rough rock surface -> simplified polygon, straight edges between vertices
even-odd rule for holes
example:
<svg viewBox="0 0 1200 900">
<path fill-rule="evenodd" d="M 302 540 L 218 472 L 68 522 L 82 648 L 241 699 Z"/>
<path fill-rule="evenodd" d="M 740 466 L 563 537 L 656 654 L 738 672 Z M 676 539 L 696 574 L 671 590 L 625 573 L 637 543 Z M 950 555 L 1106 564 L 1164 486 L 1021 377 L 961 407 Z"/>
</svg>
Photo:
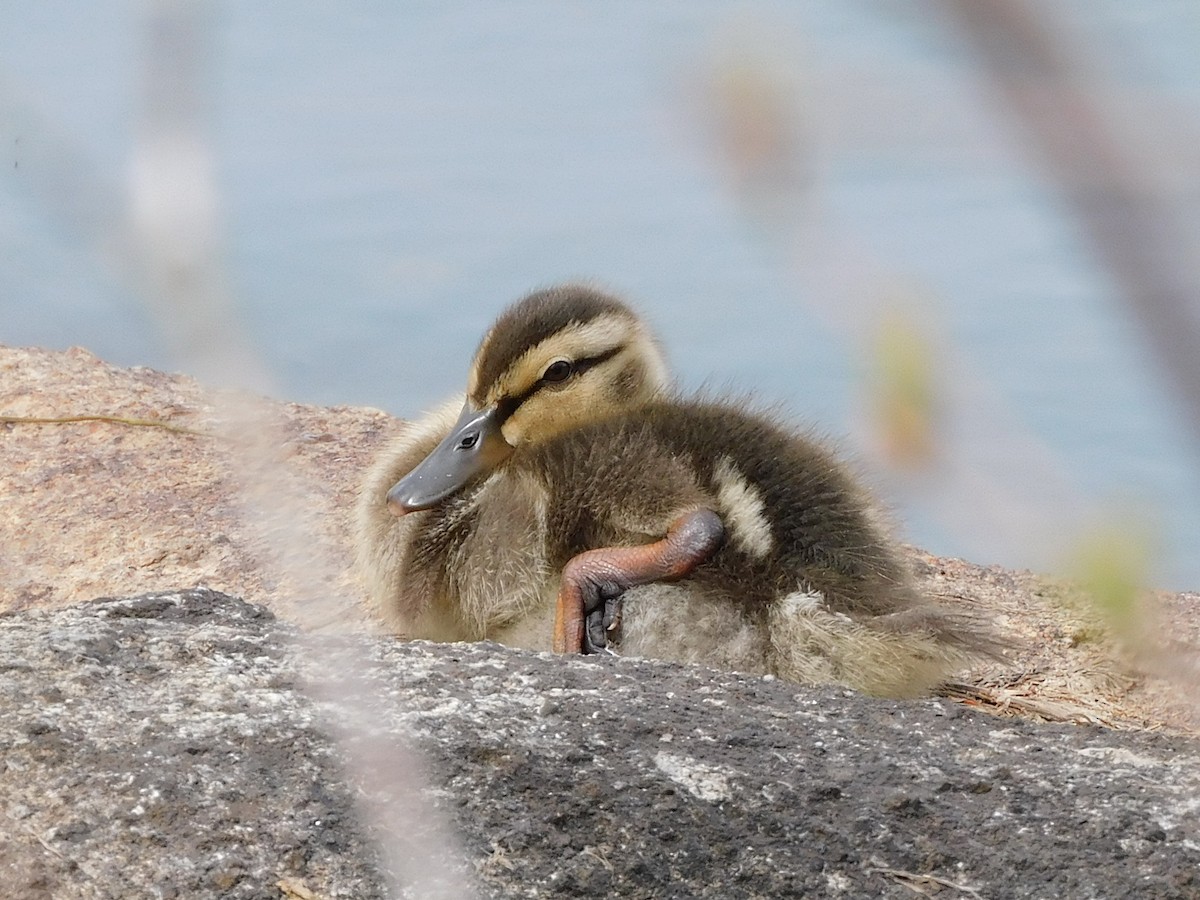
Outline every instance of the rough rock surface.
<svg viewBox="0 0 1200 900">
<path fill-rule="evenodd" d="M 0 611 L 74 604 L 104 594 L 130 594 L 177 584 L 203 584 L 280 608 L 295 594 L 286 578 L 269 573 L 261 537 L 246 525 L 231 461 L 214 425 L 221 398 L 186 376 L 165 374 L 148 368 L 117 368 L 78 348 L 63 352 L 0 347 L 0 497 L 0 569 L 8 574 L 0 588 Z M 343 576 L 319 587 L 330 594 L 354 599 L 345 610 L 349 621 L 365 621 L 366 612 L 353 604 L 362 596 L 351 576 L 347 534 L 357 483 L 378 445 L 398 424 L 380 411 L 268 402 L 265 406 L 284 443 L 278 451 L 304 486 L 305 527 L 320 550 L 334 559 Z M 2 417 L 63 418 L 100 416 L 165 423 L 169 428 L 130 425 L 119 421 L 5 422 Z"/>
<path fill-rule="evenodd" d="M 434 645 L 355 636 L 299 641 L 297 631 L 262 608 L 206 590 L 192 590 L 0 616 L 0 883 L 7 898 L 91 897 L 382 897 L 384 879 L 350 801 L 384 790 L 377 784 L 346 784 L 339 762 L 344 751 L 325 737 L 330 709 L 315 699 L 337 653 L 350 650 L 368 669 L 374 740 L 416 741 L 428 757 L 428 797 L 450 818 L 461 848 L 459 867 L 484 896 L 910 897 L 916 894 L 974 897 L 1200 897 L 1200 746 L 1183 736 L 1004 720 L 945 701 L 884 702 L 852 694 L 638 660 L 552 657 L 485 645 Z"/>
<path fill-rule="evenodd" d="M 284 618 L 312 622 L 312 610 L 296 607 L 297 597 L 319 593 L 333 608 L 316 616 L 342 627 L 370 626 L 373 621 L 349 566 L 350 512 L 358 481 L 373 454 L 401 423 L 376 410 L 270 403 L 264 409 L 281 434 L 279 450 L 299 489 L 307 552 L 330 563 L 297 591 L 296 573 L 272 571 L 261 533 L 246 524 L 227 448 L 212 430 L 218 398 L 190 378 L 143 369 L 113 368 L 80 348 L 65 352 L 0 347 L 0 572 L 0 611 L 64 606 L 102 595 L 128 595 L 180 585 L 204 585 L 263 603 Z M 1155 612 L 1169 640 L 1151 640 L 1133 653 L 1120 650 L 1077 597 L 1060 585 L 1026 572 L 1014 572 L 914 552 L 915 566 L 927 589 L 947 602 L 992 615 L 1014 649 L 1007 663 L 966 674 L 960 696 L 976 704 L 1042 718 L 1100 722 L 1127 727 L 1195 728 L 1200 691 L 1200 594 L 1157 595 Z M 165 422 L 200 434 L 107 421 L 13 422 L 3 417 L 60 418 L 96 415 Z"/>
</svg>

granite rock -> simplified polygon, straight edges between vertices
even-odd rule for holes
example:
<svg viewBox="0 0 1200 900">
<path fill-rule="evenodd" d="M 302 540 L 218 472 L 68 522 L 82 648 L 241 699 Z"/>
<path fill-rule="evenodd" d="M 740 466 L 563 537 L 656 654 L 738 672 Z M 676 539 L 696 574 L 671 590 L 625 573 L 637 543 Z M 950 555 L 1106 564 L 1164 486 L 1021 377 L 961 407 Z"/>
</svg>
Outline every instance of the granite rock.
<svg viewBox="0 0 1200 900">
<path fill-rule="evenodd" d="M 449 822 L 454 838 L 440 864 L 483 896 L 908 897 L 939 892 L 966 897 L 1200 897 L 1200 747 L 1187 736 L 1001 719 L 945 700 L 885 702 L 848 692 L 632 659 L 553 657 L 484 644 L 442 645 L 360 636 L 310 636 L 261 607 L 203 588 L 0 615 L 0 882 L 12 900 L 59 897 L 382 898 L 390 880 L 421 896 L 376 850 L 394 836 L 373 831 L 360 810 L 396 800 L 389 779 L 414 744 L 426 758 L 421 796 Z M 333 742 L 340 710 L 330 691 L 347 653 L 356 660 L 371 710 L 369 732 Z M 395 750 L 378 759 L 378 778 L 348 780 L 344 760 L 366 739 Z M 424 812 L 410 817 L 413 832 L 433 826 Z"/>
<path fill-rule="evenodd" d="M 0 497 L 0 569 L 9 575 L 0 587 L 0 611 L 68 605 L 106 594 L 131 594 L 183 583 L 230 591 L 288 615 L 298 593 L 291 574 L 269 566 L 272 550 L 246 518 L 237 466 L 218 424 L 225 396 L 209 390 L 188 376 L 109 365 L 79 347 L 64 352 L 0 347 Z M 352 577 L 347 539 L 357 483 L 380 441 L 394 432 L 400 423 L 377 410 L 344 407 L 324 408 L 255 398 L 277 444 L 275 451 L 302 491 L 303 528 L 315 548 L 333 562 L 331 577 L 317 589 L 346 599 L 342 611 L 347 622 L 366 622 L 363 593 Z"/>
</svg>

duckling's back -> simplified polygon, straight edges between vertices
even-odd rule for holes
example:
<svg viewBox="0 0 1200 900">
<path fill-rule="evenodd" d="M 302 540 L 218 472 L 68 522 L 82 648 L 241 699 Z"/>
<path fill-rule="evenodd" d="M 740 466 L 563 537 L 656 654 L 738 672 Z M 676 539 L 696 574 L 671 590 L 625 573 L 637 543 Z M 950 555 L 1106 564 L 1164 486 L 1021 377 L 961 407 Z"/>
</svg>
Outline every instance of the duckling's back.
<svg viewBox="0 0 1200 900">
<path fill-rule="evenodd" d="M 822 591 L 827 601 L 846 613 L 870 615 L 890 614 L 912 596 L 900 558 L 879 525 L 865 494 L 844 467 L 821 444 L 788 430 L 767 417 L 746 412 L 727 402 L 668 402 L 663 401 L 577 429 L 538 449 L 528 462 L 550 487 L 551 534 L 560 563 L 586 548 L 658 539 L 675 517 L 702 505 L 720 513 L 726 527 L 727 543 L 696 577 L 734 580 L 748 597 L 765 599 L 806 586 Z"/>
<path fill-rule="evenodd" d="M 976 628 L 925 603 L 913 587 L 900 554 L 866 495 L 846 467 L 818 442 L 730 402 L 662 401 L 574 430 L 541 447 L 522 461 L 549 487 L 547 548 L 550 564 L 557 569 L 578 552 L 598 547 L 640 544 L 660 538 L 674 519 L 701 506 L 715 510 L 726 525 L 726 542 L 715 555 L 678 584 L 640 589 L 627 597 L 623 651 L 770 672 L 801 681 L 840 681 L 876 693 L 899 695 L 921 693 L 971 656 L 980 643 Z"/>
</svg>

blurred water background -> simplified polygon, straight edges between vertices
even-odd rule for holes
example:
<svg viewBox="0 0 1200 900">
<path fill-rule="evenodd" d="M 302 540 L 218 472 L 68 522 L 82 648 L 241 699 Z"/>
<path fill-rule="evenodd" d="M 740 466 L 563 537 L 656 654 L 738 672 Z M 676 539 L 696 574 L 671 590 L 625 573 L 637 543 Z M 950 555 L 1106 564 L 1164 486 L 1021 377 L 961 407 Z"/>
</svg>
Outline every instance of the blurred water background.
<svg viewBox="0 0 1200 900">
<path fill-rule="evenodd" d="M 1200 588 L 1200 459 L 1177 404 L 1115 283 L 1020 136 L 941 4 L 826 0 L 742 4 L 683 2 L 590 4 L 530 0 L 510 3 L 197 3 L 199 38 L 181 48 L 203 88 L 191 118 L 202 123 L 225 278 L 235 315 L 287 400 L 376 406 L 409 417 L 461 387 L 471 352 L 498 309 L 530 289 L 565 279 L 593 279 L 629 297 L 654 323 L 684 385 L 751 390 L 835 436 L 868 463 L 909 539 L 934 552 L 1017 566 L 1059 567 L 1090 522 L 1112 520 L 1148 536 L 1151 581 L 1164 587 Z M 78 344 L 116 364 L 187 370 L 137 290 L 112 261 L 146 114 L 165 40 L 143 3 L 53 1 L 6 6 L 0 37 L 0 343 L 61 348 Z M 1050 5 L 1091 53 L 1105 94 L 1136 118 L 1200 146 L 1200 11 L 1188 1 L 1061 0 Z M 925 333 L 945 400 L 972 414 L 947 418 L 950 455 L 918 476 L 890 473 L 871 436 L 869 375 L 878 352 L 875 316 L 894 312 Z M 712 111 L 714 99 L 747 66 L 778 81 L 797 154 L 780 196 L 749 202 Z M 1166 148 L 1162 168 L 1184 206 L 1183 227 L 1200 225 L 1200 165 Z"/>
</svg>

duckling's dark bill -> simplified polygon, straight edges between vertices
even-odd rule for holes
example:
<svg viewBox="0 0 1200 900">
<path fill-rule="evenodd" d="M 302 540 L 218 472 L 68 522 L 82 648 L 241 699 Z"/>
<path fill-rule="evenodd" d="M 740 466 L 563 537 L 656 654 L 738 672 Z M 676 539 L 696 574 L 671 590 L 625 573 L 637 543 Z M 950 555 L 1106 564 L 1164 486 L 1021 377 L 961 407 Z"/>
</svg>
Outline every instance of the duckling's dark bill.
<svg viewBox="0 0 1200 900">
<path fill-rule="evenodd" d="M 396 515 L 429 508 L 450 497 L 473 480 L 497 467 L 513 451 L 502 436 L 503 412 L 496 406 L 474 411 L 468 403 L 450 432 L 432 452 L 387 492 L 388 508 Z"/>
</svg>

